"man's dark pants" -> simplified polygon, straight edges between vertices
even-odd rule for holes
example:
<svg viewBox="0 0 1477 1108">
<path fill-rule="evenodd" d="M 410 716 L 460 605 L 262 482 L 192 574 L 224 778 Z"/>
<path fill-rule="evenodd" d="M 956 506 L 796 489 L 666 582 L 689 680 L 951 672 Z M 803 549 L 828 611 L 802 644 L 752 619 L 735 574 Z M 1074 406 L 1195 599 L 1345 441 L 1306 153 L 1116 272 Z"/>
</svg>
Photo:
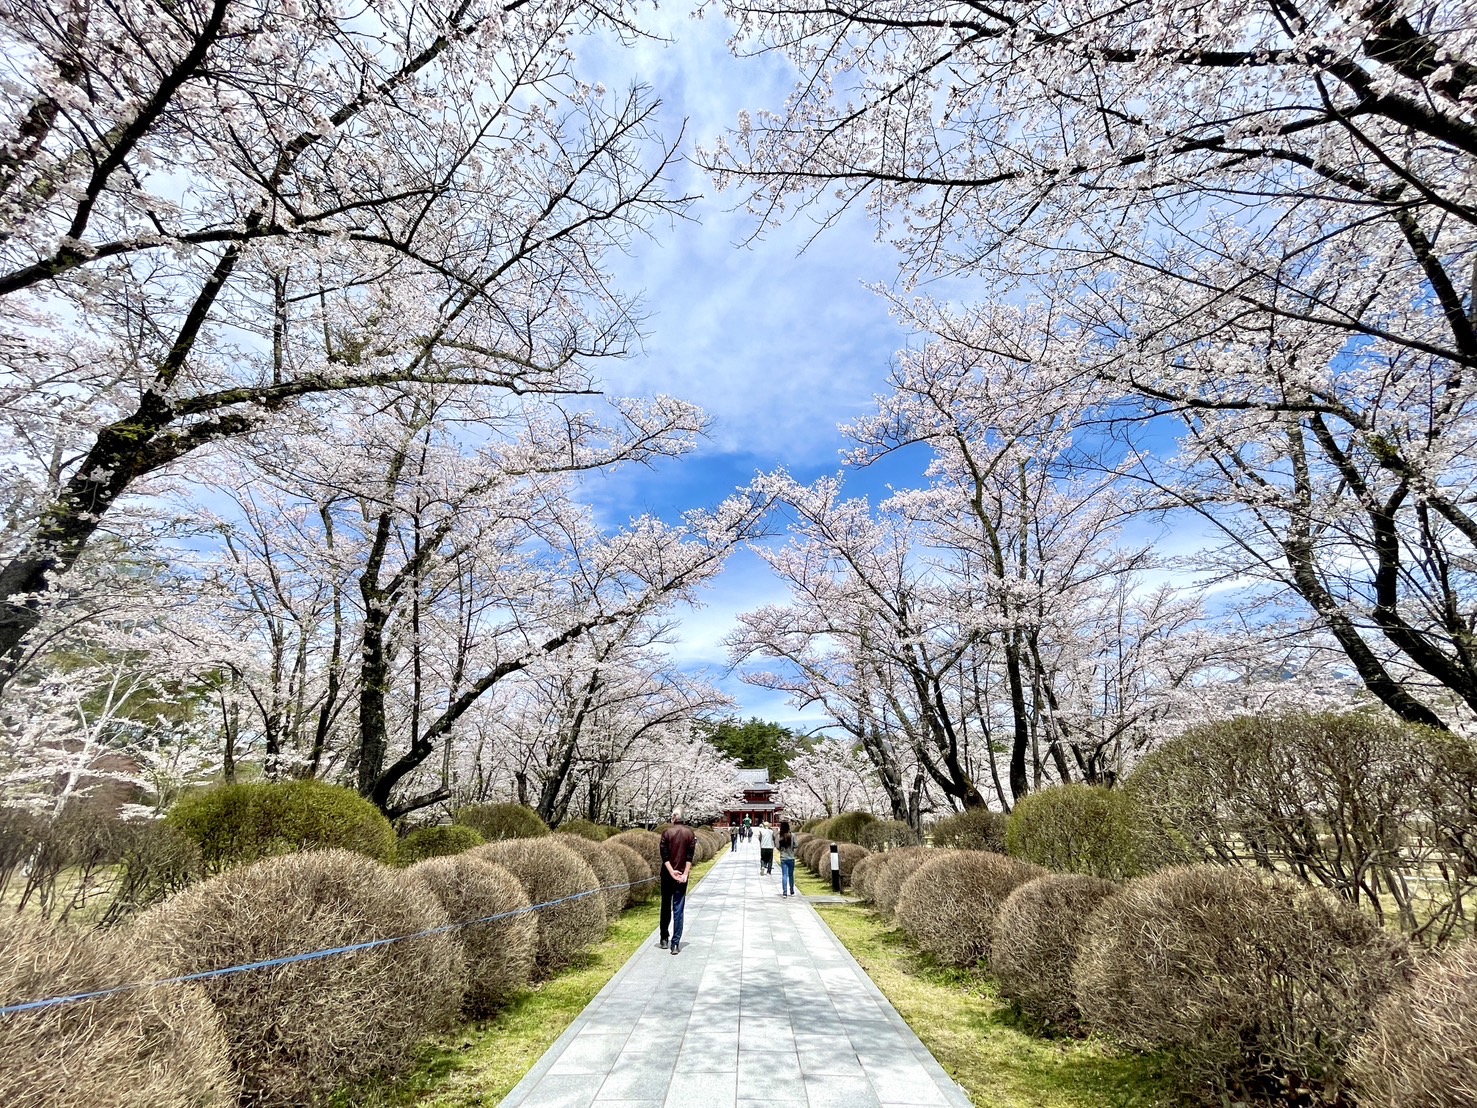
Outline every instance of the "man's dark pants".
<svg viewBox="0 0 1477 1108">
<path fill-rule="evenodd" d="M 662 942 L 672 941 L 680 944 L 683 928 L 685 904 L 686 884 L 675 880 L 667 871 L 664 865 L 661 877 L 661 890 L 660 937 Z"/>
</svg>

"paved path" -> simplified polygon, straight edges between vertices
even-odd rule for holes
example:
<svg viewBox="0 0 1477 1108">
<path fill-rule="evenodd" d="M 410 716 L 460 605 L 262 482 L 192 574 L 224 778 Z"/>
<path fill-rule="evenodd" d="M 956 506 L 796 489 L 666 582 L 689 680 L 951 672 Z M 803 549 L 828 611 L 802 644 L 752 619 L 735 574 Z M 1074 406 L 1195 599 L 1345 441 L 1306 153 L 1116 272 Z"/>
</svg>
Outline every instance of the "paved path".
<svg viewBox="0 0 1477 1108">
<path fill-rule="evenodd" d="M 757 849 L 750 843 L 721 858 L 690 896 L 682 952 L 675 957 L 658 948 L 654 933 L 502 1102 L 502 1108 L 792 1108 L 968 1108 L 968 1100 L 803 898 L 780 898 L 776 876 L 758 875 Z"/>
</svg>

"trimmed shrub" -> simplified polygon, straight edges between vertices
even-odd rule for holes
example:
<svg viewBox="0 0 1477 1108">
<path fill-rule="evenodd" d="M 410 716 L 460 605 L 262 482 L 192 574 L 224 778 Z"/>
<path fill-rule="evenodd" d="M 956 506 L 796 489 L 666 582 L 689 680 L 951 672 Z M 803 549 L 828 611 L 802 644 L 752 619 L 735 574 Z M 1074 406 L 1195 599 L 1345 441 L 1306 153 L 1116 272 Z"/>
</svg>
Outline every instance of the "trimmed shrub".
<svg viewBox="0 0 1477 1108">
<path fill-rule="evenodd" d="M 465 968 L 458 943 L 444 932 L 358 952 L 209 979 L 201 985 L 222 1018 L 235 1074 L 243 1081 L 243 1102 L 255 1106 L 304 1104 L 358 1078 L 403 1069 L 412 1059 L 419 1038 L 448 1024 L 465 990 Z M 177 973 L 191 973 L 383 938 L 412 934 L 448 923 L 445 912 L 425 884 L 353 851 L 327 850 L 264 859 L 204 881 L 133 919 L 128 933 Z"/>
<path fill-rule="evenodd" d="M 407 866 L 427 859 L 461 854 L 486 841 L 474 828 L 462 825 L 443 825 L 419 828 L 413 831 L 400 841 L 398 848 L 399 864 Z"/>
<path fill-rule="evenodd" d="M 1371 1028 L 1358 1040 L 1348 1065 L 1360 1108 L 1468 1108 L 1477 1101 L 1477 941 L 1468 941 L 1422 963 L 1409 987 L 1396 990 L 1376 1008 Z"/>
<path fill-rule="evenodd" d="M 914 829 L 905 822 L 894 820 L 878 820 L 864 826 L 856 842 L 872 851 L 882 851 L 901 847 L 922 845 L 922 838 Z"/>
<path fill-rule="evenodd" d="M 608 920 L 614 920 L 625 908 L 629 902 L 629 890 L 623 887 L 630 881 L 625 864 L 602 844 L 593 842 L 580 836 L 557 833 L 551 838 L 575 852 L 594 870 L 602 890 Z"/>
<path fill-rule="evenodd" d="M 816 837 L 797 849 L 797 857 L 809 870 L 818 875 L 824 870 L 829 871 L 829 856 L 831 840 L 821 837 Z"/>
<path fill-rule="evenodd" d="M 839 843 L 838 848 L 838 858 L 843 890 L 849 887 L 856 866 L 866 858 L 871 856 L 872 852 L 865 847 L 851 843 Z M 830 874 L 830 864 L 828 858 L 823 861 L 825 867 L 821 875 L 829 880 Z"/>
<path fill-rule="evenodd" d="M 256 782 L 217 786 L 184 795 L 168 812 L 164 821 L 197 842 L 205 868 L 214 873 L 236 864 L 290 852 L 323 849 L 347 849 L 387 863 L 397 858 L 397 841 L 392 825 L 374 805 L 352 790 L 314 780 Z"/>
<path fill-rule="evenodd" d="M 980 851 L 960 851 L 930 859 L 904 881 L 898 898 L 895 913 L 900 924 L 922 948 L 948 966 L 971 967 L 988 956 L 991 933 L 997 913 L 1007 897 L 1019 886 L 1046 873 L 1039 867 L 996 853 Z"/>
<path fill-rule="evenodd" d="M 989 962 L 1002 996 L 1014 1002 L 1023 1013 L 1040 1023 L 1072 1032 L 1081 1023 L 1071 980 L 1077 945 L 1090 914 L 1119 887 L 1111 882 L 1086 875 L 1052 874 L 1029 881 L 1013 890 L 1001 906 L 991 933 Z"/>
<path fill-rule="evenodd" d="M 198 986 L 163 986 L 0 1017 L 0 1104 L 33 1108 L 129 1108 L 143 1104 L 155 1108 L 224 1108 L 235 1103 L 236 1084 L 229 1071 L 226 1038 L 218 1017 Z M 170 971 L 118 933 L 85 932 L 56 927 L 34 917 L 0 916 L 0 1006 L 167 977 Z"/>
<path fill-rule="evenodd" d="M 1383 713 L 1240 717 L 1195 728 L 1165 742 L 1139 762 L 1124 784 L 1186 861 L 1218 861 L 1278 870 L 1328 889 L 1347 902 L 1372 909 L 1378 919 L 1435 944 L 1467 929 L 1477 907 L 1477 742 L 1397 721 Z M 1420 886 L 1418 900 L 1390 890 Z"/>
<path fill-rule="evenodd" d="M 1048 788 L 1021 798 L 1009 819 L 1006 831 L 1008 854 L 1059 872 L 1083 874 L 1117 881 L 1141 874 L 1146 868 L 1140 858 L 1139 843 L 1146 825 L 1133 798 L 1125 792 L 1080 783 Z"/>
<path fill-rule="evenodd" d="M 558 826 L 558 831 L 568 834 L 577 835 L 595 842 L 602 842 L 619 832 L 617 828 L 612 826 L 597 824 L 591 821 L 582 819 L 563 822 Z"/>
<path fill-rule="evenodd" d="M 871 903 L 871 878 L 880 863 L 885 856 L 885 852 L 875 852 L 858 862 L 852 874 L 852 889 L 864 902 Z"/>
<path fill-rule="evenodd" d="M 621 861 L 627 873 L 627 878 L 632 884 L 628 892 L 628 902 L 633 905 L 644 903 L 653 897 L 659 890 L 659 883 L 654 879 L 656 875 L 643 857 L 628 845 L 612 840 L 602 843 L 606 850 Z"/>
<path fill-rule="evenodd" d="M 499 920 L 460 928 L 449 933 L 460 943 L 466 966 L 466 988 L 462 998 L 462 1011 L 473 1017 L 486 1016 L 530 983 L 537 949 L 539 926 L 535 913 L 527 912 Z M 530 903 L 520 881 L 507 869 L 486 860 L 463 855 L 434 857 L 414 864 L 406 871 L 408 876 L 426 884 L 453 923 L 528 909 Z"/>
<path fill-rule="evenodd" d="M 1131 1048 L 1169 1052 L 1185 1076 L 1213 1087 L 1256 1095 L 1296 1082 L 1331 1101 L 1343 1085 L 1342 1060 L 1367 1024 L 1376 1001 L 1407 977 L 1411 954 L 1403 940 L 1325 892 L 1287 879 L 1231 868 L 1203 865 L 1168 869 L 1133 881 L 1102 903 L 1085 924 L 1073 973 L 1074 993 L 1088 1028 Z"/>
<path fill-rule="evenodd" d="M 839 842 L 860 843 L 860 836 L 865 828 L 876 821 L 876 817 L 870 813 L 862 811 L 848 811 L 831 818 L 812 830 L 815 834 Z"/>
<path fill-rule="evenodd" d="M 544 820 L 532 809 L 520 804 L 509 802 L 466 806 L 456 811 L 453 823 L 473 828 L 489 843 L 509 839 L 536 838 L 548 835 L 551 831 Z"/>
<path fill-rule="evenodd" d="M 920 847 L 916 848 L 900 848 L 883 854 L 880 861 L 875 863 L 869 880 L 871 900 L 880 913 L 889 919 L 893 916 L 903 883 L 919 868 L 929 860 L 944 856 L 945 852 Z"/>
<path fill-rule="evenodd" d="M 606 842 L 622 844 L 636 851 L 646 862 L 653 876 L 660 876 L 662 868 L 660 836 L 654 832 L 638 829 L 632 829 L 613 836 Z"/>
<path fill-rule="evenodd" d="M 997 853 L 1006 853 L 1006 830 L 1010 816 L 984 807 L 973 807 L 944 818 L 935 823 L 930 833 L 930 840 L 935 847 L 991 851 Z"/>
<path fill-rule="evenodd" d="M 491 861 L 508 868 L 520 881 L 531 903 L 536 906 L 586 892 L 591 894 L 538 910 L 539 942 L 536 957 L 536 972 L 544 977 L 569 964 L 580 949 L 603 938 L 608 923 L 603 895 L 595 892 L 600 880 L 589 864 L 567 846 L 547 838 L 502 840 L 474 848 L 470 856 Z"/>
<path fill-rule="evenodd" d="M 800 830 L 807 833 L 815 833 L 817 827 L 825 821 L 821 818 L 816 818 L 803 821 L 800 825 Z"/>
</svg>

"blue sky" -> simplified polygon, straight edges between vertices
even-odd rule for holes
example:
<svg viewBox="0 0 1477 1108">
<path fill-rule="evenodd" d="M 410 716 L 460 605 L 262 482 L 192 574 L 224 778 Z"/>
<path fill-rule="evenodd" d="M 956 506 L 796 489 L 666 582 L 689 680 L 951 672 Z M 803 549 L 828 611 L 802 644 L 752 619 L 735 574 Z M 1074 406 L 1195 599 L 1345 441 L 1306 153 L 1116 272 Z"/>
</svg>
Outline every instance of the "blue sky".
<svg viewBox="0 0 1477 1108">
<path fill-rule="evenodd" d="M 755 222 L 693 165 L 684 163 L 673 173 L 672 192 L 702 194 L 689 213 L 694 221 L 659 227 L 613 265 L 622 288 L 643 293 L 648 314 L 646 349 L 627 362 L 606 368 L 606 384 L 613 394 L 668 393 L 701 405 L 713 419 L 712 435 L 693 456 L 652 469 L 634 468 L 590 480 L 586 495 L 612 525 L 645 511 L 671 519 L 687 508 L 711 505 L 761 471 L 783 466 L 802 481 L 838 470 L 843 440 L 836 427 L 870 408 L 875 394 L 883 390 L 892 355 L 907 338 L 889 317 L 886 303 L 866 286 L 893 281 L 897 257 L 860 218 L 848 218 L 802 250 L 814 227 L 803 219 L 750 243 Z M 690 19 L 683 9 L 657 11 L 654 25 L 672 41 L 626 48 L 605 41 L 580 44 L 580 74 L 615 91 L 642 81 L 661 99 L 664 132 L 674 136 L 686 121 L 686 152 L 711 141 L 735 121 L 739 110 L 781 103 L 794 75 L 778 57 L 739 59 L 726 50 L 727 26 L 721 18 Z M 722 688 L 739 701 L 738 712 L 810 728 L 823 721 L 815 711 L 800 714 L 780 696 L 726 675 L 721 640 L 740 611 L 785 598 L 783 587 L 752 552 L 736 554 L 700 610 L 684 612 L 674 654 L 686 669 L 710 668 Z M 885 493 L 886 483 L 913 484 L 920 480 L 916 455 L 850 477 L 847 485 L 856 495 Z"/>
</svg>

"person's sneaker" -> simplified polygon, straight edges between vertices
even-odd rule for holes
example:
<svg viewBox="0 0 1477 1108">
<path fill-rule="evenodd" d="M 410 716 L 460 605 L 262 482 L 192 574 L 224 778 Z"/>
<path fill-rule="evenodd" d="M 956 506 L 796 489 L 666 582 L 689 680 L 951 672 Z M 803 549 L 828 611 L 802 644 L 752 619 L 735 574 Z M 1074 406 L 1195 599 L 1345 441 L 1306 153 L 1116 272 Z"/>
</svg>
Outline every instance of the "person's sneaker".
<svg viewBox="0 0 1477 1108">
<path fill-rule="evenodd" d="M 661 939 L 659 945 L 659 949 L 667 949 L 669 944 L 667 939 Z"/>
<path fill-rule="evenodd" d="M 680 944 L 676 941 L 673 941 L 670 946 L 671 954 L 675 956 L 679 953 L 679 948 Z"/>
</svg>

